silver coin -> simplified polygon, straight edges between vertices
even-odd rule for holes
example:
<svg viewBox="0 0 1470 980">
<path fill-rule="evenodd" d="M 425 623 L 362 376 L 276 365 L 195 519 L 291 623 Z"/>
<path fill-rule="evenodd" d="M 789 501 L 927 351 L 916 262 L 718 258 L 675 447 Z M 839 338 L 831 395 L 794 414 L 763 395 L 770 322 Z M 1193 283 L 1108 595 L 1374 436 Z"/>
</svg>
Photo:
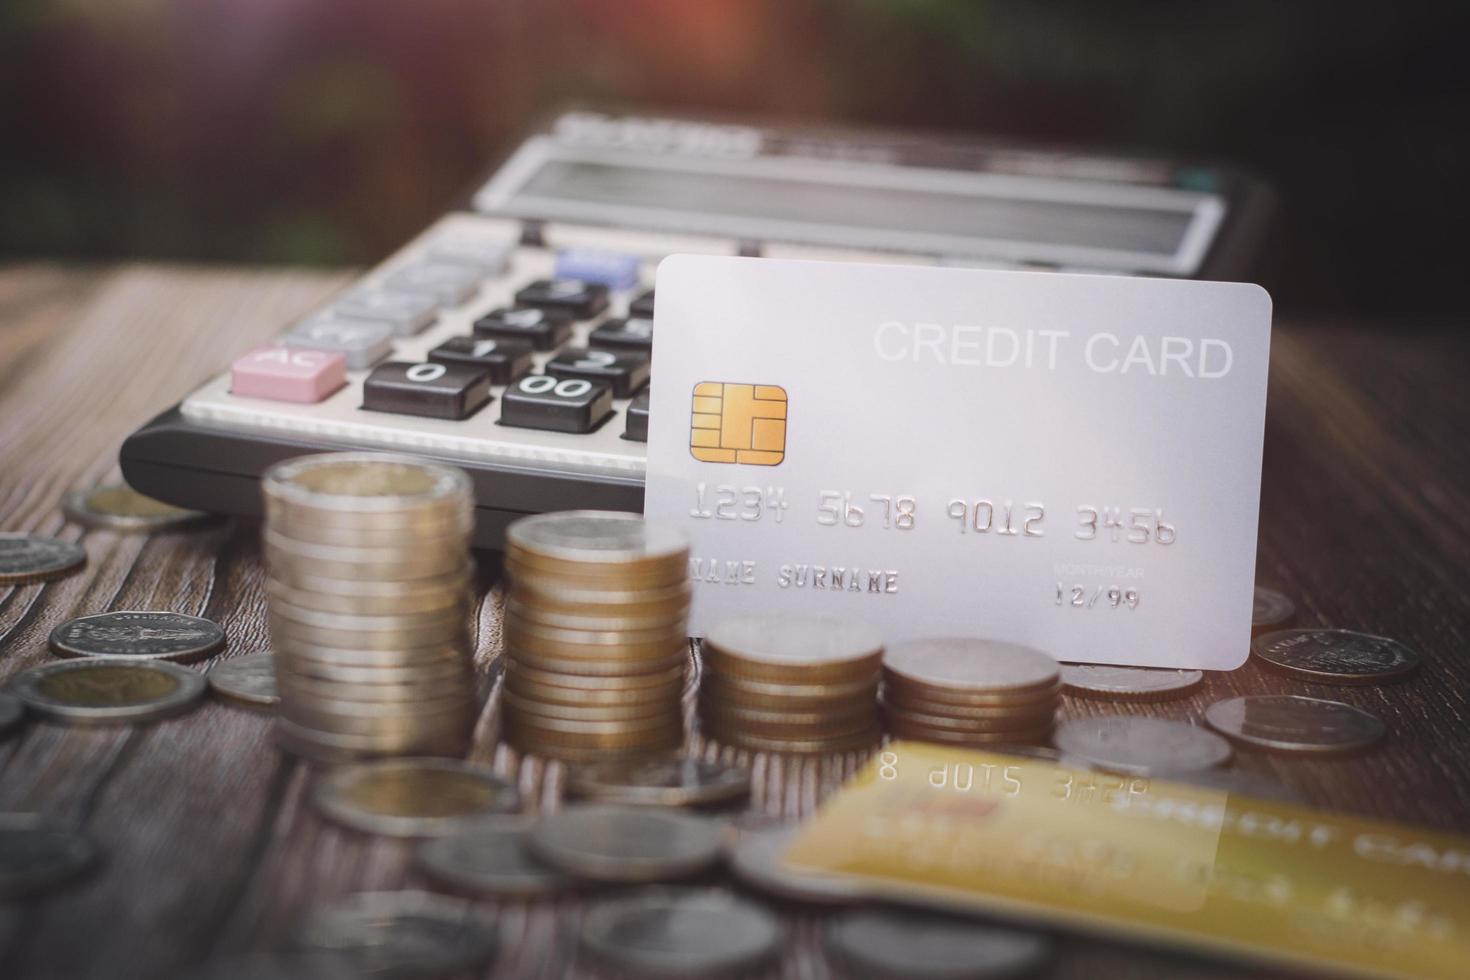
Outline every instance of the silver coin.
<svg viewBox="0 0 1470 980">
<path fill-rule="evenodd" d="M 483 817 L 517 811 L 521 801 L 515 786 L 489 771 L 461 761 L 435 758 L 383 760 L 340 768 L 324 777 L 313 794 L 313 803 L 324 816 L 344 826 L 369 833 L 403 837 L 435 836 L 467 830 Z"/>
<path fill-rule="evenodd" d="M 0 585 L 14 585 L 45 581 L 61 577 L 82 566 L 87 558 L 86 551 L 80 544 L 55 538 L 0 532 Z"/>
<path fill-rule="evenodd" d="M 1082 697 L 1109 700 L 1150 701 L 1182 697 L 1190 693 L 1203 682 L 1203 672 L 1196 670 L 1147 668 L 1068 663 L 1061 665 L 1061 677 L 1067 693 Z"/>
<path fill-rule="evenodd" d="M 1010 977 L 1036 969 L 1049 953 L 1050 943 L 1043 934 L 924 911 L 886 909 L 849 911 L 830 923 L 826 932 L 827 948 L 833 956 L 864 976 L 876 975 L 929 980 L 977 980 L 981 978 Z"/>
<path fill-rule="evenodd" d="M 18 726 L 24 716 L 24 703 L 14 696 L 0 692 L 0 735 Z"/>
<path fill-rule="evenodd" d="M 13 813 L 0 815 L 0 900 L 11 900 L 37 894 L 80 876 L 94 865 L 98 856 L 96 847 L 88 837 L 77 831 L 55 825 L 36 815 Z"/>
<path fill-rule="evenodd" d="M 854 879 L 820 872 L 788 869 L 782 865 L 782 857 L 801 829 L 792 825 L 767 830 L 745 833 L 727 849 L 726 860 L 733 874 L 747 885 L 782 898 L 819 904 L 849 904 L 863 900 L 868 894 Z"/>
<path fill-rule="evenodd" d="M 208 655 L 225 645 L 225 635 L 219 626 L 207 619 L 178 613 L 159 611 L 119 611 L 79 617 L 60 624 L 50 634 L 49 643 L 53 653 L 68 657 L 98 657 L 137 660 L 165 660 L 188 662 Z"/>
<path fill-rule="evenodd" d="M 572 794 L 606 803 L 667 806 L 705 805 L 743 799 L 750 794 L 750 775 L 749 770 L 719 762 L 684 757 L 638 761 L 596 763 L 574 768 L 569 778 L 568 789 Z"/>
<path fill-rule="evenodd" d="M 1232 753 L 1228 742 L 1213 733 L 1186 723 L 1142 716 L 1111 716 L 1100 718 L 1069 719 L 1061 723 L 1052 737 L 1056 747 L 1067 756 L 1080 759 L 1097 768 L 1126 775 L 1165 776 L 1171 772 L 1207 769 L 1228 761 Z"/>
<path fill-rule="evenodd" d="M 676 559 L 689 548 L 688 540 L 681 531 L 647 523 L 641 515 L 622 512 L 583 510 L 548 513 L 522 518 L 509 525 L 506 534 L 507 545 L 549 558 L 580 562 L 620 563 Z"/>
<path fill-rule="evenodd" d="M 206 677 L 212 689 L 218 694 L 232 700 L 252 705 L 268 706 L 277 704 L 280 700 L 276 679 L 274 656 L 269 650 L 218 661 L 209 670 Z"/>
<path fill-rule="evenodd" d="M 134 533 L 149 533 L 196 523 L 208 517 L 205 513 L 173 506 L 138 493 L 124 484 L 112 484 L 68 493 L 63 501 L 63 511 L 69 520 L 85 526 Z"/>
<path fill-rule="evenodd" d="M 1293 695 L 1240 696 L 1215 703 L 1206 710 L 1205 719 L 1212 727 L 1239 743 L 1257 748 L 1298 754 L 1329 755 L 1348 753 L 1366 749 L 1383 738 L 1386 730 L 1382 721 L 1367 712 L 1340 702 Z"/>
<path fill-rule="evenodd" d="M 531 854 L 527 845 L 527 833 L 532 820 L 521 819 L 504 826 L 488 824 L 478 829 L 425 841 L 418 847 L 417 858 L 419 868 L 440 883 L 468 891 L 510 897 L 525 898 L 549 895 L 566 891 L 576 886 L 578 879 L 541 862 Z"/>
<path fill-rule="evenodd" d="M 1261 630 L 1288 622 L 1295 614 L 1295 606 L 1291 599 L 1277 591 L 1257 586 L 1254 590 L 1252 624 L 1253 630 Z"/>
<path fill-rule="evenodd" d="M 1252 652 L 1264 665 L 1297 678 L 1328 684 L 1373 684 L 1399 679 L 1415 671 L 1420 659 L 1417 653 L 1393 639 L 1342 629 L 1291 629 L 1260 635 L 1252 641 Z"/>
<path fill-rule="evenodd" d="M 784 933 L 775 915 L 751 902 L 722 892 L 681 889 L 653 889 L 595 903 L 582 918 L 581 947 L 596 957 L 637 976 L 675 977 L 684 978 L 748 970 L 766 963 L 778 954 Z"/>
<path fill-rule="evenodd" d="M 675 810 L 660 810 L 634 806 L 586 805 L 569 807 L 540 820 L 531 830 L 529 841 L 532 853 L 564 871 L 599 881 L 650 882 L 681 878 L 702 871 L 718 861 L 721 850 L 721 825 L 716 821 Z"/>
<path fill-rule="evenodd" d="M 86 659 L 43 664 L 21 672 L 11 682 L 11 692 L 27 704 L 31 711 L 49 718 L 75 724 L 133 723 L 151 721 L 183 713 L 196 705 L 206 690 L 205 678 L 196 671 L 171 663 L 156 661 L 121 661 L 113 659 Z"/>
<path fill-rule="evenodd" d="M 414 976 L 437 976 L 480 968 L 494 956 L 499 945 L 496 927 L 481 916 L 469 902 L 422 892 L 361 892 L 337 903 L 310 911 L 301 925 L 298 937 L 301 946 L 350 957 L 359 975 Z"/>
</svg>

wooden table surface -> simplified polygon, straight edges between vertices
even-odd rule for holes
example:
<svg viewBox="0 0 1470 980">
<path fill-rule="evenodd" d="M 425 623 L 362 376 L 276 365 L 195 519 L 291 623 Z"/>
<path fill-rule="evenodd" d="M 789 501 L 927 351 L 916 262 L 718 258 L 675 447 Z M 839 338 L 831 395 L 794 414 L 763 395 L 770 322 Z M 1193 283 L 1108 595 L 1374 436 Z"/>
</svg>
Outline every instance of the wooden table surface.
<svg viewBox="0 0 1470 980">
<path fill-rule="evenodd" d="M 1408 682 L 1382 687 L 1324 687 L 1263 674 L 1254 665 L 1212 676 L 1194 697 L 1146 707 L 1066 699 L 1068 715 L 1136 711 L 1195 720 L 1220 697 L 1270 691 L 1326 696 L 1364 707 L 1386 721 L 1391 735 L 1381 748 L 1359 757 L 1324 762 L 1239 752 L 1235 768 L 1272 777 L 1322 808 L 1470 833 L 1470 471 L 1469 332 L 1291 320 L 1277 324 L 1272 359 L 1257 579 L 1295 599 L 1301 625 L 1322 624 L 1392 635 L 1424 654 L 1424 668 Z M 211 702 L 188 716 L 148 726 L 80 728 L 33 721 L 0 743 L 0 811 L 34 811 L 84 827 L 106 853 L 100 873 L 41 900 L 0 905 L 0 978 L 154 978 L 176 976 L 209 957 L 283 946 L 303 908 L 359 890 L 426 886 L 411 868 L 409 845 L 336 829 L 303 804 L 318 772 L 274 750 L 268 714 Z M 349 273 L 145 265 L 85 267 L 0 266 L 0 528 L 82 540 L 90 559 L 83 573 L 51 584 L 0 588 L 0 680 L 49 659 L 45 637 L 72 616 L 120 608 L 168 609 L 210 617 L 229 633 L 227 656 L 268 648 L 257 526 L 225 519 L 199 529 L 144 537 L 85 530 L 64 521 L 57 502 L 66 491 L 117 479 L 116 448 L 131 430 L 347 281 Z M 489 977 L 593 975 L 575 956 L 577 902 L 484 904 L 502 921 L 506 943 Z M 484 573 L 477 654 L 485 706 L 472 756 L 515 780 L 540 810 L 558 805 L 561 767 L 522 762 L 496 742 L 499 591 Z M 1063 936 L 1048 976 L 1216 977 L 1264 975 L 1261 969 Z M 755 768 L 754 809 L 794 818 L 806 814 L 862 761 L 856 757 L 822 760 L 741 756 Z M 820 913 L 787 906 L 792 927 L 779 977 L 838 976 L 819 953 Z M 718 753 L 691 737 L 692 751 Z"/>
</svg>

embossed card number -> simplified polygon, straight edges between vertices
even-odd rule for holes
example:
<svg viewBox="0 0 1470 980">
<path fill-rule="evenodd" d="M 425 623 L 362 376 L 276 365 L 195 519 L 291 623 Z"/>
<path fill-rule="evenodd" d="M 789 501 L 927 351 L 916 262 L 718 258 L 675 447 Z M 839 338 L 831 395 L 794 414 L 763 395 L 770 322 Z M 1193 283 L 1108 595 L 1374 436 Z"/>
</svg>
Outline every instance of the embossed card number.
<svg viewBox="0 0 1470 980">
<path fill-rule="evenodd" d="M 696 592 L 690 627 L 698 634 L 724 616 L 753 612 L 802 612 L 861 617 L 884 629 L 889 641 L 950 632 L 1036 644 L 1063 660 L 1227 670 L 1243 661 L 1249 640 L 1270 318 L 1270 297 L 1253 285 L 972 270 L 676 256 L 660 268 L 657 342 L 658 386 L 651 399 L 646 511 L 651 518 L 682 524 L 692 537 Z"/>
</svg>

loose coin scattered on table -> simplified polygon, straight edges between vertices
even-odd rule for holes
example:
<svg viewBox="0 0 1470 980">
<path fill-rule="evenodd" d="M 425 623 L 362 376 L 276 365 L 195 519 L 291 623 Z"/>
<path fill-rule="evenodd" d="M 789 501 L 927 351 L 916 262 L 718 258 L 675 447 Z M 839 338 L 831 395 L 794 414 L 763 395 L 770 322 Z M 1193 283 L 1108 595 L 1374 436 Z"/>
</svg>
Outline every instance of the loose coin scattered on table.
<svg viewBox="0 0 1470 980">
<path fill-rule="evenodd" d="M 575 511 L 528 516 L 507 527 L 504 567 L 509 582 L 504 618 L 507 658 L 503 702 L 506 738 L 522 752 L 571 761 L 596 761 L 665 753 L 683 743 L 682 698 L 688 647 L 686 620 L 691 598 L 687 567 L 688 546 L 683 534 L 648 525 L 640 515 L 617 512 Z"/>
<path fill-rule="evenodd" d="M 1257 636 L 1251 643 L 1252 654 L 1266 667 L 1296 678 L 1320 683 L 1349 685 L 1383 683 L 1405 677 L 1416 669 L 1420 659 L 1417 653 L 1393 639 L 1342 629 L 1290 629 Z"/>
<path fill-rule="evenodd" d="M 1252 625 L 1253 634 L 1276 628 L 1290 621 L 1295 616 L 1295 606 L 1291 599 L 1277 591 L 1258 586 L 1254 590 Z"/>
<path fill-rule="evenodd" d="M 699 694 L 700 726 L 706 735 L 723 744 L 755 751 L 819 753 L 853 750 L 876 744 L 881 732 L 877 699 L 883 651 L 880 633 L 863 623 L 828 617 L 754 616 L 729 619 L 712 626 L 703 642 L 704 673 Z"/>
<path fill-rule="evenodd" d="M 781 858 L 799 833 L 799 827 L 786 826 L 768 830 L 744 832 L 727 848 L 726 857 L 728 866 L 737 879 L 754 888 L 782 898 L 817 904 L 849 904 L 863 900 L 868 893 L 852 878 L 818 872 L 789 869 L 783 866 Z"/>
<path fill-rule="evenodd" d="M 124 484 L 113 484 L 68 493 L 63 501 L 63 511 L 69 520 L 85 526 L 131 533 L 150 533 L 196 523 L 208 517 L 206 513 L 177 507 L 140 494 Z"/>
<path fill-rule="evenodd" d="M 687 978 L 749 970 L 771 961 L 779 952 L 783 931 L 775 915 L 756 904 L 722 892 L 707 890 L 652 889 L 594 903 L 582 918 L 581 945 L 590 954 L 633 975 Z"/>
<path fill-rule="evenodd" d="M 86 551 L 80 544 L 55 538 L 11 533 L 0 533 L 0 585 L 21 585 L 47 581 L 62 577 L 81 567 L 86 561 Z"/>
<path fill-rule="evenodd" d="M 827 950 L 836 959 L 863 976 L 901 977 L 916 980 L 979 980 L 983 978 L 1012 977 L 1036 969 L 1049 953 L 1050 943 L 1043 934 L 931 912 L 893 909 L 863 909 L 845 913 L 827 925 Z"/>
<path fill-rule="evenodd" d="M 968 746 L 1010 745 L 1044 742 L 1053 730 L 1062 688 L 1058 663 L 1048 654 L 1020 645 L 968 638 L 942 638 L 908 642 L 889 648 L 883 656 L 883 705 L 889 731 L 894 737 Z"/>
<path fill-rule="evenodd" d="M 0 734 L 6 733 L 19 725 L 24 715 L 24 703 L 12 695 L 0 692 Z"/>
<path fill-rule="evenodd" d="M 437 976 L 480 968 L 495 955 L 499 942 L 497 929 L 468 902 L 419 891 L 360 893 L 308 913 L 300 927 L 297 939 L 304 947 L 337 953 L 351 958 L 360 976 L 374 975 L 403 976 Z"/>
<path fill-rule="evenodd" d="M 457 760 L 426 758 L 385 760 L 340 767 L 324 776 L 313 794 L 313 803 L 327 818 L 348 827 L 370 833 L 406 837 L 434 836 L 466 830 L 483 817 L 514 812 L 520 807 L 520 796 L 514 785 L 487 770 Z"/>
<path fill-rule="evenodd" d="M 164 661 L 123 661 L 104 658 L 47 663 L 20 672 L 11 683 L 11 692 L 27 704 L 30 710 L 47 718 L 75 724 L 137 723 L 161 719 L 188 711 L 202 699 L 207 686 L 203 675 L 194 670 Z"/>
<path fill-rule="evenodd" d="M 467 749 L 477 711 L 470 624 L 474 601 L 469 536 L 473 526 L 473 502 L 468 475 L 458 469 L 407 456 L 372 453 L 341 453 L 301 457 L 273 466 L 263 477 L 268 611 L 280 699 L 276 721 L 277 742 L 283 749 L 318 761 L 339 762 L 382 756 L 462 756 Z"/>
<path fill-rule="evenodd" d="M 0 813 L 0 900 L 10 900 L 32 896 L 74 879 L 92 867 L 99 855 L 90 838 L 80 832 L 57 825 L 33 814 Z"/>
<path fill-rule="evenodd" d="M 1384 737 L 1386 730 L 1382 721 L 1365 711 L 1340 702 L 1294 695 L 1262 695 L 1237 697 L 1215 703 L 1206 710 L 1205 719 L 1212 727 L 1239 744 L 1266 750 L 1305 755 L 1331 755 L 1352 753 L 1371 747 Z"/>
<path fill-rule="evenodd" d="M 215 663 L 205 676 L 212 690 L 223 697 L 252 706 L 269 706 L 277 704 L 280 700 L 276 680 L 274 658 L 271 652 L 263 651 L 231 658 Z"/>
<path fill-rule="evenodd" d="M 187 662 L 202 658 L 220 649 L 225 644 L 225 634 L 219 626 L 209 620 L 179 613 L 162 611 L 118 611 L 79 617 L 60 624 L 50 633 L 49 642 L 52 652 L 65 657 L 86 657 Z"/>
<path fill-rule="evenodd" d="M 1111 716 L 1099 718 L 1078 718 L 1065 720 L 1055 731 L 1054 743 L 1067 757 L 1080 759 L 1097 768 L 1127 775 L 1167 777 L 1168 773 L 1212 768 L 1228 761 L 1232 754 L 1229 743 L 1210 731 L 1182 722 L 1139 716 Z"/>
<path fill-rule="evenodd" d="M 721 854 L 721 824 L 717 821 L 678 810 L 651 809 L 644 807 L 595 804 L 569 807 L 540 819 L 530 830 L 529 843 L 532 854 L 567 872 L 597 881 L 646 882 L 670 880 L 694 874 L 716 864 Z"/>
<path fill-rule="evenodd" d="M 568 789 L 574 795 L 599 802 L 635 805 L 678 806 L 702 806 L 744 799 L 750 792 L 750 774 L 748 770 L 723 763 L 692 758 L 657 758 L 641 761 L 615 761 L 577 766 L 570 773 Z"/>
<path fill-rule="evenodd" d="M 1203 672 L 1198 670 L 1149 668 L 1067 663 L 1061 665 L 1061 675 L 1066 693 L 1076 696 L 1093 699 L 1131 701 L 1157 701 L 1187 696 L 1203 682 Z"/>
<path fill-rule="evenodd" d="M 536 858 L 529 850 L 527 842 L 530 820 L 506 826 L 488 824 L 477 829 L 425 841 L 418 847 L 417 860 L 419 868 L 438 882 L 465 891 L 516 898 L 530 898 L 560 893 L 575 887 L 580 879 L 563 872 Z"/>
</svg>

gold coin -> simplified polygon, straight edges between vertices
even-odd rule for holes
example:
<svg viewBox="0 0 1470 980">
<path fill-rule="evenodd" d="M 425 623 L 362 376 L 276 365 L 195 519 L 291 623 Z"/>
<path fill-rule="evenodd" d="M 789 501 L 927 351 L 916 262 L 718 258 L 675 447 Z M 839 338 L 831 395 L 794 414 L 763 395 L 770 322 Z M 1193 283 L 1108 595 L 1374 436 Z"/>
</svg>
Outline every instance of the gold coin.
<svg viewBox="0 0 1470 980">
<path fill-rule="evenodd" d="M 602 731 L 565 732 L 527 721 L 506 719 L 505 733 L 508 741 L 520 750 L 539 755 L 551 755 L 567 749 L 580 750 L 605 749 L 673 749 L 682 744 L 684 737 L 682 724 L 673 723 L 651 728 L 629 729 L 612 727 Z"/>
<path fill-rule="evenodd" d="M 687 537 L 677 529 L 647 522 L 642 515 L 623 512 L 583 510 L 546 513 L 525 517 L 511 523 L 506 530 L 506 552 L 525 563 L 576 568 L 590 567 L 601 568 L 614 567 L 631 571 L 663 567 L 677 563 L 680 568 L 686 568 L 689 545 Z"/>
<path fill-rule="evenodd" d="M 150 721 L 179 714 L 194 707 L 203 696 L 207 685 L 201 673 L 166 661 L 124 662 L 101 659 L 46 663 L 20 672 L 11 683 L 10 691 L 34 712 L 53 719 L 76 724 L 99 724 Z"/>
<path fill-rule="evenodd" d="M 327 682 L 351 686 L 413 685 L 460 680 L 467 686 L 474 684 L 472 667 L 467 660 L 456 658 L 437 664 L 414 667 L 343 666 L 277 656 L 277 671 L 303 682 Z"/>
<path fill-rule="evenodd" d="M 665 719 L 682 715 L 681 706 L 677 697 L 660 701 L 617 704 L 591 704 L 571 705 L 542 702 L 506 691 L 502 695 L 502 702 L 508 714 L 538 719 L 597 722 L 640 722 L 647 719 Z"/>
<path fill-rule="evenodd" d="M 388 581 L 412 580 L 445 575 L 463 567 L 466 557 L 463 551 L 447 550 L 407 553 L 405 549 L 393 548 L 352 547 L 305 544 L 283 536 L 268 525 L 263 533 L 264 551 L 268 570 L 272 572 L 279 566 L 294 566 L 310 574 L 326 577 L 378 579 Z"/>
<path fill-rule="evenodd" d="M 528 605 L 513 598 L 506 601 L 505 615 L 525 627 L 583 631 L 596 633 L 609 632 L 636 636 L 658 635 L 674 630 L 685 633 L 685 622 L 688 610 L 686 606 L 670 612 L 654 615 L 600 616 L 558 611 L 534 605 Z"/>
<path fill-rule="evenodd" d="M 838 753 L 863 750 L 877 745 L 881 739 L 882 731 L 875 725 L 872 729 L 853 735 L 825 739 L 797 740 L 767 737 L 741 732 L 711 732 L 706 735 L 723 744 L 752 751 L 782 754 L 819 754 Z"/>
<path fill-rule="evenodd" d="M 541 689 L 552 689 L 565 692 L 568 697 L 587 693 L 624 692 L 635 694 L 649 690 L 663 690 L 670 687 L 682 688 L 686 678 L 686 667 L 682 652 L 676 665 L 645 673 L 621 674 L 616 676 L 598 677 L 544 670 L 511 658 L 506 669 L 507 683 L 513 678 L 517 683 Z"/>
<path fill-rule="evenodd" d="M 1055 725 L 1050 724 L 1033 729 L 1002 732 L 958 732 L 946 729 L 938 729 L 909 723 L 898 717 L 889 717 L 887 725 L 888 731 L 894 738 L 907 739 L 945 744 L 954 744 L 975 746 L 1005 744 L 1027 744 L 1044 741 L 1049 737 Z"/>
<path fill-rule="evenodd" d="M 1034 692 L 1055 686 L 1059 679 L 1059 667 L 1054 659 L 1043 652 L 1015 644 L 968 638 L 943 638 L 909 642 L 889 648 L 882 657 L 886 676 L 898 682 L 907 682 L 916 687 L 964 693 L 1007 693 Z"/>
<path fill-rule="evenodd" d="M 1056 711 L 1017 715 L 980 715 L 964 716 L 931 714 L 908 710 L 899 710 L 888 707 L 885 712 L 886 718 L 906 726 L 957 732 L 990 732 L 1033 731 L 1054 723 Z"/>
<path fill-rule="evenodd" d="M 269 526 L 284 537 L 306 544 L 352 547 L 395 548 L 410 552 L 422 549 L 443 549 L 463 551 L 474 526 L 473 515 L 468 510 L 460 509 L 435 518 L 403 526 L 386 526 L 370 525 L 343 527 L 320 521 L 320 511 L 306 511 L 300 508 L 284 507 L 267 502 L 266 519 Z"/>
<path fill-rule="evenodd" d="M 549 686 L 527 681 L 514 670 L 507 670 L 504 687 L 505 693 L 547 705 L 584 706 L 627 706 L 657 704 L 678 704 L 682 698 L 683 688 L 682 677 L 658 687 L 650 687 L 598 690 Z"/>
<path fill-rule="evenodd" d="M 1027 689 L 1021 691 L 1000 693 L 928 686 L 914 683 L 886 673 L 883 685 L 884 696 L 898 704 L 912 704 L 924 710 L 930 710 L 939 705 L 947 705 L 956 708 L 1020 708 L 1056 702 L 1064 689 L 1061 680 L 1047 687 Z"/>
<path fill-rule="evenodd" d="M 761 616 L 730 619 L 715 625 L 708 633 L 702 647 L 712 670 L 757 680 L 789 681 L 806 684 L 828 681 L 850 681 L 876 670 L 882 655 L 881 635 L 865 624 L 836 618 Z"/>
<path fill-rule="evenodd" d="M 345 768 L 332 772 L 319 783 L 312 797 L 316 808 L 327 818 L 348 827 L 370 833 L 404 837 L 442 835 L 470 828 L 473 822 L 492 815 L 513 812 L 520 807 L 520 797 L 513 784 L 492 773 L 462 762 L 436 759 L 404 759 Z"/>
<path fill-rule="evenodd" d="M 278 686 L 285 696 L 310 706 L 325 709 L 325 705 L 335 702 L 374 703 L 394 704 L 407 702 L 416 703 L 459 698 L 471 696 L 474 691 L 474 678 L 470 671 L 465 670 L 458 676 L 412 682 L 344 683 L 303 677 L 290 671 L 281 671 L 278 675 Z"/>
<path fill-rule="evenodd" d="M 676 652 L 687 653 L 688 643 L 682 629 L 649 635 L 628 633 L 588 633 L 529 626 L 512 617 L 507 617 L 504 623 L 506 648 L 514 655 L 542 656 L 560 661 L 592 660 L 625 662 L 631 670 L 633 664 L 665 660 Z"/>
<path fill-rule="evenodd" d="M 723 697 L 728 694 L 732 699 L 755 700 L 765 698 L 777 698 L 790 701 L 821 701 L 875 696 L 881 674 L 876 672 L 854 680 L 817 684 L 784 683 L 753 680 L 739 676 L 707 671 L 702 682 L 705 688 Z"/>
<path fill-rule="evenodd" d="M 356 617 L 397 616 L 436 613 L 456 608 L 467 613 L 474 608 L 474 597 L 465 579 L 455 586 L 384 596 L 356 596 L 314 592 L 270 578 L 266 579 L 266 592 L 270 601 L 286 603 L 291 607 L 310 611 Z"/>
<path fill-rule="evenodd" d="M 1043 697 L 1009 701 L 962 701 L 956 698 L 948 700 L 933 700 L 915 695 L 905 690 L 886 685 L 881 698 L 895 710 L 964 717 L 999 717 L 1053 712 L 1060 704 L 1060 694 L 1054 691 Z"/>
<path fill-rule="evenodd" d="M 515 578 L 510 583 L 509 594 L 527 604 L 572 611 L 588 609 L 600 614 L 617 615 L 636 614 L 645 609 L 656 612 L 687 606 L 692 596 L 692 588 L 687 582 L 648 589 L 581 588 L 575 584 L 541 578 Z"/>
<path fill-rule="evenodd" d="M 272 598 L 268 605 L 273 616 L 299 625 L 327 630 L 344 632 L 391 632 L 416 633 L 449 625 L 454 628 L 467 625 L 472 610 L 466 594 L 461 594 L 458 602 L 445 607 L 410 613 L 386 614 L 347 614 L 322 611 L 301 606 L 285 598 Z"/>
<path fill-rule="evenodd" d="M 351 715 L 327 714 L 306 710 L 283 700 L 277 715 L 305 728 L 335 735 L 408 741 L 417 738 L 472 731 L 475 720 L 474 712 L 466 707 L 451 712 L 441 708 L 432 708 L 416 714 L 385 715 L 366 717 Z"/>
<path fill-rule="evenodd" d="M 631 762 L 660 757 L 679 749 L 683 743 L 683 732 L 678 733 L 645 743 L 581 746 L 559 744 L 527 742 L 523 744 L 511 743 L 514 748 L 523 755 L 559 760 L 569 764 L 591 764 L 607 762 Z"/>
<path fill-rule="evenodd" d="M 337 646 L 350 649 L 394 651 L 467 643 L 471 631 L 466 616 L 446 616 L 442 622 L 411 629 L 350 629 L 308 625 L 276 612 L 274 606 L 267 613 L 274 645 L 279 648 L 309 646 Z"/>
<path fill-rule="evenodd" d="M 856 705 L 875 702 L 879 688 L 875 682 L 859 686 L 851 693 L 819 696 L 753 693 L 743 688 L 731 686 L 721 675 L 706 673 L 700 683 L 701 696 L 715 703 L 746 709 L 828 713 L 839 713 Z"/>
<path fill-rule="evenodd" d="M 729 727 L 778 727 L 796 730 L 806 728 L 844 731 L 869 726 L 878 721 L 878 707 L 876 701 L 852 704 L 837 712 L 808 712 L 743 708 L 729 705 L 701 697 L 699 703 L 701 717 L 717 719 Z"/>
<path fill-rule="evenodd" d="M 344 648 L 320 644 L 299 642 L 291 635 L 276 637 L 275 646 L 278 655 L 288 660 L 290 669 L 302 672 L 311 667 L 392 668 L 407 670 L 437 668 L 449 669 L 445 665 L 451 663 L 470 664 L 471 650 L 467 638 L 452 642 L 433 643 L 423 646 L 406 646 L 375 649 L 364 647 Z"/>
<path fill-rule="evenodd" d="M 513 705 L 506 705 L 506 719 L 509 727 L 535 731 L 547 736 L 564 735 L 568 736 L 631 735 L 659 730 L 672 726 L 682 726 L 682 712 L 670 711 L 634 718 L 610 720 L 594 720 L 554 718 L 543 715 L 532 715 L 519 710 Z"/>
<path fill-rule="evenodd" d="M 287 564 L 272 568 L 267 580 L 283 587 L 324 595 L 370 599 L 438 595 L 472 588 L 474 581 L 474 563 L 467 560 L 462 566 L 441 575 L 399 581 L 366 579 L 358 577 L 336 577 L 322 574 L 307 564 Z"/>
<path fill-rule="evenodd" d="M 411 456 L 379 452 L 329 453 L 299 457 L 274 465 L 262 477 L 262 490 L 266 498 L 313 509 L 341 513 L 351 512 L 381 516 L 399 511 L 456 507 L 473 495 L 468 475 L 459 469 Z"/>
<path fill-rule="evenodd" d="M 63 502 L 63 511 L 69 520 L 85 526 L 130 533 L 149 533 L 185 526 L 203 521 L 210 516 L 202 512 L 177 507 L 143 495 L 124 484 L 113 484 L 68 493 Z"/>
<path fill-rule="evenodd" d="M 432 755 L 455 756 L 463 754 L 470 742 L 471 727 L 466 725 L 462 731 L 402 732 L 364 736 L 352 736 L 320 731 L 297 724 L 283 716 L 277 714 L 275 736 L 279 748 L 292 754 L 322 762 L 334 763 L 381 755 Z"/>
<path fill-rule="evenodd" d="M 598 679 L 608 677 L 632 676 L 688 667 L 688 650 L 680 646 L 661 658 L 634 661 L 588 657 L 565 659 L 543 656 L 507 645 L 507 655 L 513 663 L 550 673 L 579 676 Z"/>
</svg>

